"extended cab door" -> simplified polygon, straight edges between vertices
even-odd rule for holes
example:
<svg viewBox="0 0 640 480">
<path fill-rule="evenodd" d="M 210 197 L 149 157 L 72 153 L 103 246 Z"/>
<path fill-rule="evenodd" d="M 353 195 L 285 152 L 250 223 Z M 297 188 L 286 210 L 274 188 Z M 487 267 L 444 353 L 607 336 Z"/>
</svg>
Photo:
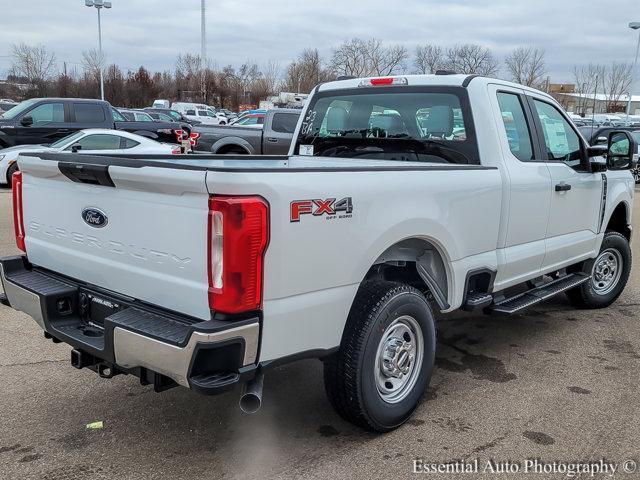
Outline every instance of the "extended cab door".
<svg viewBox="0 0 640 480">
<path fill-rule="evenodd" d="M 586 152 L 586 146 L 574 127 L 558 106 L 552 103 L 545 97 L 532 95 L 528 97 L 539 132 L 540 148 L 544 150 L 552 182 L 550 212 L 546 238 L 546 253 L 542 268 L 546 272 L 569 265 L 590 257 L 597 245 L 597 236 L 603 185 L 602 174 L 591 173 Z"/>
<path fill-rule="evenodd" d="M 298 120 L 299 114 L 287 112 L 274 113 L 270 123 L 266 124 L 263 131 L 263 154 L 270 155 L 287 155 Z"/>
<path fill-rule="evenodd" d="M 545 255 L 545 241 L 550 205 L 551 176 L 537 140 L 535 126 L 523 90 L 502 85 L 489 85 L 489 94 L 503 158 L 501 169 L 504 181 L 501 242 L 498 249 L 498 260 L 499 266 L 494 283 L 494 289 L 499 290 L 522 282 L 539 275 Z"/>
</svg>

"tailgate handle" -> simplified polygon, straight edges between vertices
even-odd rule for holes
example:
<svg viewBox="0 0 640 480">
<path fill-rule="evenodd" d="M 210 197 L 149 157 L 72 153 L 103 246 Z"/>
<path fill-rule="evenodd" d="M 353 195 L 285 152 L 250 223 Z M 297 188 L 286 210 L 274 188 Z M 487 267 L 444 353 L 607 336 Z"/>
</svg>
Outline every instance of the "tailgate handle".
<svg viewBox="0 0 640 480">
<path fill-rule="evenodd" d="M 79 183 L 98 185 L 113 187 L 115 186 L 108 172 L 108 165 L 98 165 L 77 163 L 65 162 L 58 162 L 58 167 L 61 173 L 74 182 Z"/>
</svg>

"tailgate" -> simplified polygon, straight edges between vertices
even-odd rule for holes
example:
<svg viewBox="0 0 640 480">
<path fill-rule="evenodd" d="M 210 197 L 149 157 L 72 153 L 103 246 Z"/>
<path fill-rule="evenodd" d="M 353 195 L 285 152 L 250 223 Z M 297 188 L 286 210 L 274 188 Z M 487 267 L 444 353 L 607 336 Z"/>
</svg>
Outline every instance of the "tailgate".
<svg viewBox="0 0 640 480">
<path fill-rule="evenodd" d="M 105 185 L 75 182 L 60 172 L 59 161 L 20 156 L 19 165 L 23 175 L 23 204 L 27 257 L 32 264 L 140 300 L 201 319 L 209 319 L 207 257 L 208 194 L 206 186 L 206 171 L 152 166 L 136 168 L 109 165 L 106 180 L 99 179 Z M 78 164 L 66 164 L 68 170 Z"/>
</svg>

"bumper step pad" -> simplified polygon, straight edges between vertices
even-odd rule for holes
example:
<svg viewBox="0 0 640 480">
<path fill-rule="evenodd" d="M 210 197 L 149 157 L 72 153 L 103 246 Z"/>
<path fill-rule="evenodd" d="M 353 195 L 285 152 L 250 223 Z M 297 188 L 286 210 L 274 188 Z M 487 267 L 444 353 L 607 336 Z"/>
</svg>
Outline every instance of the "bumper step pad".
<svg viewBox="0 0 640 480">
<path fill-rule="evenodd" d="M 504 314 L 509 315 L 514 314 L 572 288 L 574 288 L 590 280 L 590 276 L 583 273 L 576 273 L 566 275 L 545 284 L 509 298 L 496 302 L 487 308 L 489 314 Z"/>
<path fill-rule="evenodd" d="M 120 327 L 133 332 L 149 337 L 154 338 L 163 342 L 178 346 L 182 346 L 186 344 L 193 330 L 192 326 L 172 319 L 168 317 L 141 310 L 134 307 L 130 307 L 104 318 L 105 326 Z"/>
</svg>

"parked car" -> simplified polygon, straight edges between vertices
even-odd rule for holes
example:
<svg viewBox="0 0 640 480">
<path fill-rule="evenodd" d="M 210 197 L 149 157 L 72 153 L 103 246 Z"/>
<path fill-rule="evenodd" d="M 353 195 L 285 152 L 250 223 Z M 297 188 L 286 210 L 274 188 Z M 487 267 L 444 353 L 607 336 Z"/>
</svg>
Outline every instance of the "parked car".
<svg viewBox="0 0 640 480">
<path fill-rule="evenodd" d="M 259 113 L 252 114 L 246 115 L 232 124 L 235 126 L 255 126 L 259 127 L 264 124 L 265 118 L 265 114 Z"/>
<path fill-rule="evenodd" d="M 0 115 L 1 115 L 9 110 L 14 107 L 18 105 L 19 104 L 10 101 L 4 100 L 0 100 Z"/>
<path fill-rule="evenodd" d="M 262 115 L 266 114 L 267 110 L 261 109 L 258 109 L 254 110 L 247 110 L 239 113 L 239 114 L 234 120 L 229 123 L 231 124 L 235 124 L 244 118 L 249 115 L 253 115 L 255 114 Z"/>
<path fill-rule="evenodd" d="M 264 125 L 260 125 L 261 129 L 236 124 L 229 126 L 220 127 L 203 125 L 195 127 L 194 131 L 200 134 L 197 145 L 193 147 L 195 151 L 223 154 L 250 154 L 283 155 L 288 153 L 291 142 L 301 111 L 290 109 L 269 110 L 264 118 Z"/>
<path fill-rule="evenodd" d="M 171 109 L 151 108 L 147 108 L 143 110 L 149 114 L 158 113 L 170 116 L 172 120 L 181 123 L 186 123 L 192 126 L 201 124 L 202 122 L 188 118 L 179 112 Z"/>
<path fill-rule="evenodd" d="M 223 116 L 219 116 L 210 110 L 208 106 L 202 104 L 179 102 L 174 102 L 171 108 L 181 113 L 187 117 L 201 122 L 204 124 L 216 125 L 223 124 L 227 124 L 227 119 Z"/>
<path fill-rule="evenodd" d="M 174 144 L 161 143 L 143 136 L 121 131 L 106 129 L 86 129 L 68 135 L 50 145 L 21 145 L 7 148 L 0 150 L 0 184 L 11 184 L 12 175 L 18 170 L 17 160 L 19 155 L 40 152 L 44 153 L 65 152 L 88 154 L 151 154 L 164 155 L 181 153 L 180 147 Z"/>
<path fill-rule="evenodd" d="M 387 432 L 408 421 L 426 392 L 436 359 L 436 329 L 432 307 L 445 314 L 461 309 L 508 316 L 563 292 L 579 308 L 604 308 L 615 302 L 625 287 L 631 270 L 630 225 L 633 192 L 629 167 L 637 146 L 628 131 L 611 132 L 607 146 L 588 146 L 557 102 L 544 92 L 497 79 L 462 75 L 422 75 L 334 81 L 317 86 L 302 112 L 288 156 L 233 159 L 212 155 L 180 157 L 180 162 L 134 155 L 120 157 L 41 153 L 18 157 L 19 171 L 13 178 L 16 245 L 24 254 L 0 259 L 0 273 L 7 304 L 32 316 L 47 338 L 72 345 L 71 365 L 91 369 L 104 378 L 131 373 L 159 392 L 178 384 L 204 394 L 222 393 L 242 383 L 241 408 L 251 413 L 261 406 L 264 375 L 276 366 L 303 358 L 323 358 L 325 388 L 331 403 L 342 417 L 370 431 Z M 370 127 L 372 116 L 380 111 L 399 112 L 395 120 Z M 46 364 L 37 373 L 46 375 Z"/>
<path fill-rule="evenodd" d="M 169 109 L 171 104 L 172 103 L 168 100 L 160 99 L 154 101 L 151 108 L 156 109 Z"/>
<path fill-rule="evenodd" d="M 182 143 L 183 133 L 178 123 L 162 123 L 143 121 L 129 121 L 106 101 L 69 98 L 45 98 L 27 100 L 5 113 L 0 120 L 0 148 L 26 144 L 48 145 L 76 131 L 89 128 L 105 128 L 130 132 L 166 143 Z"/>
</svg>

